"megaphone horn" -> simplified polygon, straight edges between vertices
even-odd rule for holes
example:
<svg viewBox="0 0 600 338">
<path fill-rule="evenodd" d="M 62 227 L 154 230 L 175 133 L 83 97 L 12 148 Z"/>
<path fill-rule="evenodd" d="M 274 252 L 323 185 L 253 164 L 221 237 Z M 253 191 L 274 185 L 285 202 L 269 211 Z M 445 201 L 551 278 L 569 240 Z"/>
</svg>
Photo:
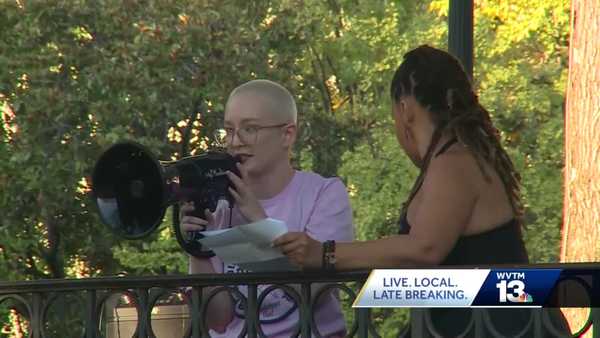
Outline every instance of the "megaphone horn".
<svg viewBox="0 0 600 338">
<path fill-rule="evenodd" d="M 187 157 L 177 161 L 159 162 L 147 148 L 135 142 L 122 142 L 112 146 L 101 155 L 94 168 L 92 176 L 92 195 L 96 203 L 101 218 L 117 235 L 129 239 L 138 239 L 149 235 L 161 224 L 167 207 L 185 201 L 193 201 L 195 207 L 194 216 L 204 218 L 204 209 L 215 210 L 220 199 L 228 200 L 230 208 L 233 207 L 233 199 L 228 190 L 230 182 L 224 173 L 229 170 L 239 175 L 236 165 L 237 159 L 223 151 L 210 151 L 200 155 Z M 190 254 L 200 257 L 212 256 L 212 252 L 203 250 L 197 240 L 190 240 L 180 232 L 178 222 L 174 222 L 174 230 L 179 244 Z"/>
</svg>

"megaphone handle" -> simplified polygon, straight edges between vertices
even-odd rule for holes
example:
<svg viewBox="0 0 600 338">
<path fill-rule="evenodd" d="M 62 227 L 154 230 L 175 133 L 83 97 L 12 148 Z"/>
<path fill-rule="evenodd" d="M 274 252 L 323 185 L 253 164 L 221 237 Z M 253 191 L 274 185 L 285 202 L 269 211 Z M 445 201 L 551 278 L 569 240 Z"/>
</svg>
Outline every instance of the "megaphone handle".
<svg viewBox="0 0 600 338">
<path fill-rule="evenodd" d="M 188 237 L 187 237 L 189 242 L 197 242 L 201 239 L 205 237 L 200 231 L 187 231 Z M 229 205 L 229 222 L 228 227 L 231 228 L 232 226 L 232 216 L 233 206 Z"/>
<path fill-rule="evenodd" d="M 202 235 L 199 231 L 188 231 L 188 241 L 193 242 L 197 242 L 201 239 L 205 237 L 206 236 Z"/>
<path fill-rule="evenodd" d="M 209 250 L 204 250 L 203 246 L 198 241 L 198 236 L 203 236 L 197 232 L 193 231 L 192 239 L 184 238 L 186 234 L 182 233 L 182 232 L 179 226 L 180 221 L 178 213 L 173 213 L 174 220 L 173 224 L 177 239 L 181 247 L 189 254 L 198 258 L 209 258 L 215 255 L 213 251 Z M 200 218 L 204 218 L 203 214 Z"/>
</svg>

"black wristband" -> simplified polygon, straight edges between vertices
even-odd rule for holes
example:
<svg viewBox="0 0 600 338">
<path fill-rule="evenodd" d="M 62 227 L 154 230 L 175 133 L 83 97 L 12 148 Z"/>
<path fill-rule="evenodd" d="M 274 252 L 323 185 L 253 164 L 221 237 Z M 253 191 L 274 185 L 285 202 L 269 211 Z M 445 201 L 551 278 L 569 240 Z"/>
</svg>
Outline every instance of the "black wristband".
<svg viewBox="0 0 600 338">
<path fill-rule="evenodd" d="M 334 271 L 335 269 L 336 258 L 335 257 L 335 241 L 333 240 L 328 240 L 323 243 L 323 248 L 322 265 L 323 269 L 327 270 L 328 271 Z"/>
</svg>

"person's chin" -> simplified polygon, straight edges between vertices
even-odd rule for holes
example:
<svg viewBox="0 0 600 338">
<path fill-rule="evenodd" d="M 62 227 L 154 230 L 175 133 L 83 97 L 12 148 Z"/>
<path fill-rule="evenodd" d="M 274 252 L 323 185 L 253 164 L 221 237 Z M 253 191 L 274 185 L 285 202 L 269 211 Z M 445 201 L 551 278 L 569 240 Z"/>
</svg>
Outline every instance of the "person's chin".
<svg viewBox="0 0 600 338">
<path fill-rule="evenodd" d="M 249 158 L 242 162 L 241 161 L 241 166 L 244 171 L 249 175 L 255 176 L 257 171 L 257 167 L 256 166 L 253 162 L 253 158 Z"/>
</svg>

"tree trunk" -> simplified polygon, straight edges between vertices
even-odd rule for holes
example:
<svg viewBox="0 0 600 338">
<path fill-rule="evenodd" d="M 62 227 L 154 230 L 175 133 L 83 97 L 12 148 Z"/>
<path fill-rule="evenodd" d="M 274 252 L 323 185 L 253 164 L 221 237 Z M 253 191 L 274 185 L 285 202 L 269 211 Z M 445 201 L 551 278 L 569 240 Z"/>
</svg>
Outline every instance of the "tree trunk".
<svg viewBox="0 0 600 338">
<path fill-rule="evenodd" d="M 561 260 L 567 262 L 584 262 L 597 261 L 599 257 L 600 231 L 600 76 L 600 2 L 596 0 L 572 0 L 572 27 L 569 62 L 569 76 L 566 101 L 565 126 L 565 167 L 564 220 L 561 253 Z"/>
<path fill-rule="evenodd" d="M 565 121 L 564 219 L 562 233 L 561 262 L 590 262 L 599 261 L 600 255 L 600 84 L 600 0 L 572 0 L 571 9 L 571 31 L 569 57 L 569 72 L 566 98 Z M 588 310 L 572 314 L 566 313 L 574 330 L 582 326 L 582 316 L 587 316 Z"/>
</svg>

